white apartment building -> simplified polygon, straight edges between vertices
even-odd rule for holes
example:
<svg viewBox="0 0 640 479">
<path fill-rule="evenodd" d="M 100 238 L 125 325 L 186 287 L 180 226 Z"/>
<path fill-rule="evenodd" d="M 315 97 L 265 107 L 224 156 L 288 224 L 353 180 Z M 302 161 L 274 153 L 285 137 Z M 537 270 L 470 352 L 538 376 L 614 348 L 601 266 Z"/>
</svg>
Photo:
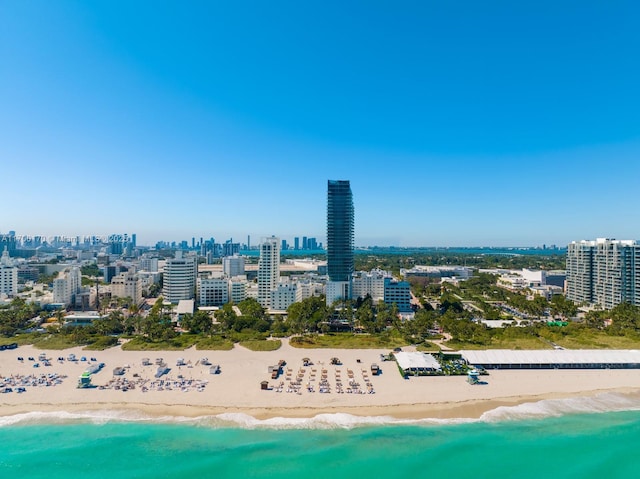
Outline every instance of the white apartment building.
<svg viewBox="0 0 640 479">
<path fill-rule="evenodd" d="M 228 277 L 240 276 L 245 274 L 245 262 L 244 258 L 236 255 L 231 256 L 227 256 L 222 259 L 223 269 L 224 274 Z"/>
<path fill-rule="evenodd" d="M 18 269 L 13 263 L 5 246 L 0 262 L 0 295 L 13 296 L 17 294 L 18 290 Z"/>
<path fill-rule="evenodd" d="M 311 297 L 316 296 L 320 296 L 325 294 L 325 286 L 322 282 L 310 280 L 300 280 L 295 283 L 296 287 L 296 302 L 299 302 Z"/>
<path fill-rule="evenodd" d="M 237 304 L 247 299 L 247 281 L 246 276 L 242 275 L 243 276 L 234 276 L 228 280 L 229 288 L 229 298 L 232 303 Z"/>
<path fill-rule="evenodd" d="M 199 306 L 221 306 L 229 302 L 229 280 L 221 276 L 216 277 L 199 277 L 197 281 L 198 297 Z"/>
<path fill-rule="evenodd" d="M 280 274 L 279 270 L 280 264 L 280 240 L 273 236 L 268 238 L 264 238 L 260 246 L 260 256 L 258 270 L 258 295 L 257 300 L 264 308 L 271 309 L 271 292 L 276 289 L 279 281 Z"/>
<path fill-rule="evenodd" d="M 176 305 L 180 300 L 191 299 L 195 299 L 196 289 L 197 265 L 197 260 L 195 256 L 183 256 L 182 251 L 176 251 L 175 257 L 167 260 L 164 266 L 163 281 L 163 296 L 164 300 Z"/>
<path fill-rule="evenodd" d="M 142 257 L 139 262 L 139 270 L 143 271 L 152 272 L 159 272 L 159 261 L 157 257 Z"/>
<path fill-rule="evenodd" d="M 270 304 L 271 302 L 271 310 L 280 311 L 285 311 L 292 304 L 296 302 L 296 294 L 297 288 L 295 284 L 287 283 L 280 283 L 271 293 Z"/>
<path fill-rule="evenodd" d="M 259 289 L 257 284 L 253 282 L 248 282 L 245 289 L 246 299 L 250 298 L 258 300 Z"/>
<path fill-rule="evenodd" d="M 391 273 L 379 269 L 375 269 L 369 272 L 359 271 L 355 273 L 352 284 L 353 290 L 353 298 L 364 298 L 368 295 L 370 295 L 374 303 L 384 300 L 385 288 L 385 279 L 392 277 Z"/>
<path fill-rule="evenodd" d="M 126 298 L 127 297 L 132 299 L 135 304 L 141 304 L 143 299 L 142 292 L 142 281 L 138 274 L 130 272 L 123 272 L 113 278 L 111 282 L 111 295 L 114 297 Z"/>
<path fill-rule="evenodd" d="M 76 296 L 79 292 L 81 287 L 81 271 L 77 266 L 73 266 L 62 271 L 57 278 L 53 279 L 53 302 L 56 303 L 63 304 L 66 306 L 75 303 Z"/>
<path fill-rule="evenodd" d="M 603 238 L 599 238 L 594 241 L 574 241 L 568 245 L 567 256 L 567 270 L 566 274 L 567 298 L 579 303 L 597 304 L 605 309 L 610 309 L 621 303 L 626 302 L 640 306 L 640 244 L 634 240 L 618 240 Z"/>
</svg>

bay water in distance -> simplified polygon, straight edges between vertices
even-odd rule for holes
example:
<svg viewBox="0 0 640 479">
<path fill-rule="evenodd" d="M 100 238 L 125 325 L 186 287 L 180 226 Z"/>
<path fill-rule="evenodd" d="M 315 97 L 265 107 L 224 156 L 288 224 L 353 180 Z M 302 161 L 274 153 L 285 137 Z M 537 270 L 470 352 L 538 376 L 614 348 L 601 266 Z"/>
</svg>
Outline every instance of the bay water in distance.
<svg viewBox="0 0 640 479">
<path fill-rule="evenodd" d="M 502 407 L 487 413 L 480 419 L 402 421 L 389 418 L 361 418 L 342 414 L 320 415 L 311 419 L 275 419 L 259 421 L 247 416 L 230 414 L 197 418 L 151 418 L 129 412 L 108 411 L 85 413 L 31 413 L 0 418 L 0 470 L 2 477 L 63 479 L 82 478 L 332 478 L 366 478 L 448 477 L 455 478 L 638 478 L 640 463 L 636 448 L 640 442 L 640 400 L 606 393 L 600 397 L 551 400 L 511 407 Z"/>
</svg>

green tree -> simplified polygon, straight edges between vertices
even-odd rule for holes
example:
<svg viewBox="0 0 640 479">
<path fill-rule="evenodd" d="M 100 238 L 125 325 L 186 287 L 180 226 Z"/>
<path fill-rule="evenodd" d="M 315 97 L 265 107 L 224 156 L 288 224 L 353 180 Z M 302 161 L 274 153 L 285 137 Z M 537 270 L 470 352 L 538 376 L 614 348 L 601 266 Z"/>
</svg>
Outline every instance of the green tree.
<svg viewBox="0 0 640 479">
<path fill-rule="evenodd" d="M 189 314 L 186 315 L 182 318 L 181 323 L 182 328 L 194 334 L 210 334 L 213 328 L 213 324 L 211 318 L 207 312 L 198 310 L 193 315 Z"/>
<path fill-rule="evenodd" d="M 232 330 L 234 326 L 237 319 L 237 316 L 235 312 L 231 303 L 227 303 L 220 309 L 214 313 L 216 319 L 220 326 L 223 331 L 227 331 Z"/>
</svg>

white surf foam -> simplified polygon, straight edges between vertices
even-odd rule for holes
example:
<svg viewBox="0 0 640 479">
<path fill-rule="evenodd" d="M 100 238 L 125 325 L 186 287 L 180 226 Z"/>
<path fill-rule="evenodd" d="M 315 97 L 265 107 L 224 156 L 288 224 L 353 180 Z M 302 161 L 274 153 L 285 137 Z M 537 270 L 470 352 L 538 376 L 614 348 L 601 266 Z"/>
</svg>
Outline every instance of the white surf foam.
<svg viewBox="0 0 640 479">
<path fill-rule="evenodd" d="M 562 416 L 566 415 L 640 410 L 640 397 L 615 393 L 603 393 L 594 396 L 576 397 L 560 399 L 549 399 L 525 403 L 516 406 L 500 407 L 486 412 L 480 417 L 480 421 L 487 422 L 496 422 L 512 420 L 520 420 Z"/>
<path fill-rule="evenodd" d="M 99 425 L 113 423 L 141 423 L 180 424 L 211 428 L 276 429 L 351 429 L 361 427 L 391 425 L 448 425 L 478 422 L 496 422 L 546 418 L 574 414 L 595 413 L 640 410 L 640 396 L 611 393 L 604 393 L 595 396 L 551 399 L 525 403 L 514 406 L 502 406 L 486 412 L 479 419 L 463 418 L 440 419 L 436 418 L 414 419 L 398 419 L 388 416 L 359 416 L 343 413 L 321 414 L 308 418 L 291 418 L 277 417 L 266 419 L 259 419 L 243 413 L 229 413 L 196 417 L 174 416 L 151 416 L 142 411 L 110 409 L 72 412 L 65 411 L 45 412 L 32 412 L 0 417 L 0 427 L 43 424 L 90 424 Z"/>
</svg>

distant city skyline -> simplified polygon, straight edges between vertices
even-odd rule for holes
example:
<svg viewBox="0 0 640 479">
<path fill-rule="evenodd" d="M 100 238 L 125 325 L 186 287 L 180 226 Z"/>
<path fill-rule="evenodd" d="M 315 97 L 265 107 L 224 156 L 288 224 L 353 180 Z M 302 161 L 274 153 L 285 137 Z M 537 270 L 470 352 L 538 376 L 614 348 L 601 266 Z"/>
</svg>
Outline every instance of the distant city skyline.
<svg viewBox="0 0 640 479">
<path fill-rule="evenodd" d="M 243 242 L 273 235 L 288 240 L 303 233 L 325 243 L 325 186 L 328 178 L 349 180 L 356 197 L 355 246 L 536 246 L 597 237 L 639 238 L 637 180 L 640 176 L 640 65 L 635 60 L 640 39 L 638 2 L 619 1 L 566 4 L 538 2 L 410 2 L 391 4 L 325 2 L 320 10 L 298 2 L 266 3 L 191 2 L 188 7 L 158 2 L 36 0 L 29 2 L 4 2 L 0 14 L 0 173 L 2 180 L 0 231 L 28 235 L 106 235 L 120 231 L 137 232 L 139 245 L 204 237 Z"/>
</svg>

